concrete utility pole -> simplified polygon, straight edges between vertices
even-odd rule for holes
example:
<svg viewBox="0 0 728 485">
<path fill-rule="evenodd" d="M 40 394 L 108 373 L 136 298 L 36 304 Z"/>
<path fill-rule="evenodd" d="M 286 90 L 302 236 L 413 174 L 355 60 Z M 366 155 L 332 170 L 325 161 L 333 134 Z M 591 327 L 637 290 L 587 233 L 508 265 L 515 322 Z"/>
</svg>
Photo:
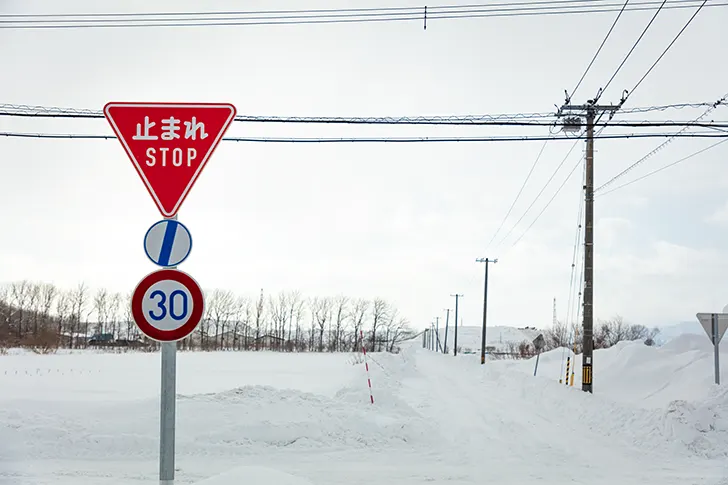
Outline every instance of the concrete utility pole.
<svg viewBox="0 0 728 485">
<path fill-rule="evenodd" d="M 461 294 L 455 294 L 450 296 L 455 297 L 455 326 L 454 341 L 454 345 L 453 349 L 454 351 L 454 356 L 457 356 L 457 347 L 458 325 L 458 308 L 459 298 L 465 296 Z"/>
<path fill-rule="evenodd" d="M 481 263 L 485 263 L 484 292 L 483 321 L 482 328 L 481 351 L 481 365 L 485 364 L 486 339 L 487 319 L 488 284 L 488 271 L 489 263 L 497 263 L 497 258 L 492 260 L 487 258 L 478 258 L 475 262 Z"/>
<path fill-rule="evenodd" d="M 449 309 L 445 309 L 446 313 L 445 333 L 444 336 L 443 353 L 446 354 L 448 353 L 447 343 L 448 341 L 448 337 L 449 317 L 451 309 L 447 308 Z"/>
<path fill-rule="evenodd" d="M 439 316 L 435 317 L 436 321 L 435 328 L 435 335 L 436 347 L 435 351 L 437 352 L 441 352 L 441 348 L 439 340 Z"/>
<path fill-rule="evenodd" d="M 582 391 L 593 393 L 593 375 L 592 370 L 593 356 L 593 249 L 594 235 L 593 231 L 594 221 L 594 212 L 593 208 L 594 196 L 594 127 L 596 115 L 606 112 L 610 112 L 610 118 L 618 110 L 621 105 L 597 105 L 595 100 L 589 100 L 583 105 L 570 105 L 567 98 L 567 103 L 560 108 L 559 115 L 564 111 L 577 112 L 578 114 L 567 117 L 564 122 L 564 131 L 579 131 L 581 127 L 581 115 L 586 119 L 586 150 L 585 183 L 584 187 L 585 195 L 584 267 L 583 350 L 582 375 Z"/>
</svg>

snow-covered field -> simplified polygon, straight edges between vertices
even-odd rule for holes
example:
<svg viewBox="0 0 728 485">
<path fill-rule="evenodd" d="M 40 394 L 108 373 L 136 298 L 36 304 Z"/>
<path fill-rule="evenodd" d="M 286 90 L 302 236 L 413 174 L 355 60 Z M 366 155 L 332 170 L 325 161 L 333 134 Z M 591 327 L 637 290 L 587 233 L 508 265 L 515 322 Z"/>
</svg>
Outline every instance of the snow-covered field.
<svg viewBox="0 0 728 485">
<path fill-rule="evenodd" d="M 533 361 L 494 361 L 480 367 L 477 355 L 445 356 L 421 349 L 421 340 L 410 343 L 400 355 L 372 354 L 370 366 L 376 404 L 370 405 L 363 365 L 355 354 L 179 353 L 178 370 L 177 482 L 216 485 L 372 484 L 406 485 L 423 483 L 472 484 L 578 483 L 583 484 L 728 484 L 728 394 L 712 384 L 712 350 L 707 337 L 685 335 L 656 350 L 635 342 L 595 353 L 594 396 L 558 384 L 562 358 L 560 349 L 541 356 L 538 377 L 533 378 Z M 107 354 L 83 352 L 41 356 L 20 352 L 0 357 L 0 485 L 36 484 L 89 485 L 157 483 L 159 354 Z M 728 348 L 723 360 L 728 373 Z"/>
</svg>

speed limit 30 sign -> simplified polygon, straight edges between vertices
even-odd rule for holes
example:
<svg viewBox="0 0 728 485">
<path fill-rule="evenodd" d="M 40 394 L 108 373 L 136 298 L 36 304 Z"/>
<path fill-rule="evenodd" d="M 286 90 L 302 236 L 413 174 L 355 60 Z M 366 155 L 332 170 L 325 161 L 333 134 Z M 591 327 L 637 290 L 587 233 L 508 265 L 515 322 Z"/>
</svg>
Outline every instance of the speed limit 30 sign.
<svg viewBox="0 0 728 485">
<path fill-rule="evenodd" d="M 190 335 L 195 329 L 202 318 L 204 307 L 204 300 L 202 290 L 195 280 L 185 272 L 173 269 L 163 269 L 154 272 L 144 277 L 134 290 L 131 303 L 133 317 L 139 328 L 147 337 L 160 342 L 169 342 L 181 340 Z"/>
</svg>

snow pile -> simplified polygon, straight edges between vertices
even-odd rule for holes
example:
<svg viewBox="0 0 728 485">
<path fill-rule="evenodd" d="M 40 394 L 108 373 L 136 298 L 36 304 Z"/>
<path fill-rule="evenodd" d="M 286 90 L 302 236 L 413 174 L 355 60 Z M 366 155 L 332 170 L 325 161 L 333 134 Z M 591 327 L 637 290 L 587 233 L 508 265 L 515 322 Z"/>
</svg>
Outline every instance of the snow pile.
<svg viewBox="0 0 728 485">
<path fill-rule="evenodd" d="M 674 442 L 684 446 L 687 452 L 701 456 L 711 457 L 728 456 L 728 390 L 714 384 L 712 345 L 706 336 L 686 334 L 676 338 L 659 348 L 646 346 L 641 342 L 622 342 L 612 348 L 594 351 L 594 400 L 589 403 L 590 415 L 598 406 L 598 415 L 603 417 L 593 425 L 610 434 L 615 423 L 621 423 L 631 430 L 638 430 L 633 438 L 636 443 L 654 437 L 666 442 Z M 576 365 L 573 391 L 580 394 L 581 370 L 581 354 L 574 359 L 572 354 L 559 349 L 540 355 L 538 376 L 556 383 L 565 372 L 561 355 L 572 355 L 571 363 Z M 517 369 L 532 375 L 535 359 L 526 361 L 496 362 L 491 364 Z M 573 399 L 566 403 L 570 412 L 583 418 L 587 417 Z M 728 362 L 728 348 L 721 352 L 722 363 Z M 722 374 L 728 372 L 728 363 L 720 366 Z"/>
</svg>

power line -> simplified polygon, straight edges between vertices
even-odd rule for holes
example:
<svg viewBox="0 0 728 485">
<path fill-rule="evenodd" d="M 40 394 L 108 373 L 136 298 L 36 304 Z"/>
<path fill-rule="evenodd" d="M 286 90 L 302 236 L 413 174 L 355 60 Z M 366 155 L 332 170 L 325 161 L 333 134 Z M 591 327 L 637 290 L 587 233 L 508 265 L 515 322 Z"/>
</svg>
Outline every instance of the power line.
<svg viewBox="0 0 728 485">
<path fill-rule="evenodd" d="M 613 80 L 615 78 L 634 50 L 640 42 L 658 15 L 665 5 L 668 0 L 663 0 L 660 6 L 655 13 L 649 22 L 645 27 L 640 35 L 626 55 L 609 80 L 603 88 L 601 89 L 596 97 L 595 102 L 598 101 L 601 96 L 607 89 Z"/>
<path fill-rule="evenodd" d="M 584 157 L 581 157 L 578 162 L 571 170 L 560 186 L 558 188 L 541 211 L 516 241 L 512 244 L 511 249 L 517 245 L 520 241 L 528 232 L 535 224 L 545 212 L 556 197 L 560 192 L 571 177 L 583 160 L 584 162 Z"/>
<path fill-rule="evenodd" d="M 631 95 L 640 85 L 669 50 L 692 22 L 698 14 L 707 4 L 707 0 L 703 0 L 702 4 L 700 5 L 683 27 L 673 39 L 667 47 L 632 89 L 627 94 L 625 99 Z"/>
<path fill-rule="evenodd" d="M 574 286 L 577 282 L 576 278 L 578 274 L 577 267 L 577 259 L 579 254 L 579 250 L 581 246 L 579 243 L 580 239 L 582 224 L 582 220 L 584 205 L 584 193 L 583 188 L 580 188 L 579 193 L 579 206 L 577 220 L 572 256 L 570 280 L 567 302 L 566 321 L 568 326 L 571 319 L 573 306 L 572 308 L 574 293 L 573 295 Z M 585 180 L 583 176 L 581 180 Z"/>
<path fill-rule="evenodd" d="M 400 12 L 417 13 L 422 12 L 424 7 L 416 6 L 408 7 L 385 7 L 351 8 L 282 10 L 246 11 L 200 11 L 184 12 L 180 11 L 174 12 L 133 12 L 111 13 L 79 13 L 75 14 L 65 13 L 43 14 L 0 14 L 0 18 L 35 18 L 48 17 L 57 18 L 80 17 L 129 17 L 152 16 L 180 16 L 247 15 L 272 15 L 295 14 L 327 14 L 389 12 Z M 429 11 L 446 10 L 452 11 L 460 9 L 507 6 L 568 4 L 600 2 L 605 0 L 548 0 L 546 1 L 535 1 L 461 5 L 451 5 L 429 6 Z"/>
<path fill-rule="evenodd" d="M 606 195 L 644 179 L 685 161 L 716 147 L 727 141 L 728 139 L 724 139 L 689 155 L 678 160 L 646 174 L 638 178 L 618 186 L 608 191 L 600 193 L 596 196 L 598 197 Z"/>
<path fill-rule="evenodd" d="M 506 214 L 491 239 L 488 243 L 486 247 L 486 252 L 499 233 L 520 197 L 526 185 L 532 174 L 542 155 L 547 144 L 550 139 L 547 139 L 542 146 L 528 173 L 517 194 Z"/>
<path fill-rule="evenodd" d="M 207 18 L 201 16 L 218 15 L 214 13 L 202 13 L 184 18 L 123 18 L 117 19 L 105 17 L 94 19 L 82 19 L 68 20 L 50 17 L 52 20 L 25 20 L 25 17 L 14 17 L 9 20 L 0 21 L 0 29 L 51 29 L 149 27 L 211 27 L 234 26 L 325 24 L 407 21 L 419 21 L 444 19 L 468 19 L 502 17 L 541 16 L 605 13 L 620 11 L 619 4 L 605 4 L 593 5 L 597 0 L 576 2 L 572 5 L 556 5 L 568 3 L 563 0 L 559 2 L 520 2 L 521 4 L 535 6 L 510 8 L 513 4 L 500 4 L 465 6 L 447 6 L 450 10 L 437 11 L 437 7 L 427 7 L 426 17 L 424 6 L 396 12 L 385 10 L 351 13 L 343 13 L 324 14 L 320 13 L 308 14 L 304 11 L 290 11 L 301 15 L 288 15 L 248 12 L 248 16 L 238 13 L 234 16 Z M 655 1 L 636 2 L 624 10 L 628 11 L 648 11 L 655 10 Z M 673 4 L 663 7 L 667 9 L 694 8 L 696 0 L 674 0 Z M 714 3 L 709 6 L 728 6 L 728 3 Z M 154 17 L 149 14 L 137 14 L 141 16 Z M 98 16 L 98 14 L 83 14 L 89 16 Z M 55 14 L 49 14 L 39 17 L 48 17 Z M 508 7 L 492 8 L 497 5 Z"/>
<path fill-rule="evenodd" d="M 561 168 L 568 158 L 571 153 L 578 144 L 578 140 L 574 142 L 574 143 L 555 170 L 536 196 L 529 205 L 524 212 L 516 222 L 507 233 L 500 241 L 497 246 L 500 246 L 510 235 L 515 229 L 518 225 L 529 212 L 544 192 Z"/>
<path fill-rule="evenodd" d="M 587 74 L 603 48 L 624 11 L 630 0 L 626 0 L 622 8 L 619 12 L 599 47 L 581 77 L 577 84 L 572 91 L 569 96 L 567 92 L 567 98 L 569 99 L 573 98 L 574 95 L 580 86 Z M 567 99 L 567 103 L 569 102 Z"/>
<path fill-rule="evenodd" d="M 538 118 L 554 117 L 555 114 L 539 114 L 488 115 L 473 115 L 442 117 L 410 117 L 388 118 L 381 117 L 359 118 L 333 117 L 288 117 L 236 116 L 234 122 L 257 123 L 310 124 L 389 125 L 437 125 L 460 126 L 554 126 L 555 121 L 538 121 Z M 684 126 L 714 128 L 728 128 L 728 120 L 708 123 L 698 123 L 694 120 L 628 120 L 615 122 L 595 123 L 595 126 L 638 127 L 646 128 L 663 127 L 680 127 Z M 8 111 L 0 111 L 0 116 L 7 117 L 36 118 L 87 119 L 97 119 L 104 118 L 103 114 L 91 113 L 63 113 Z"/>
<path fill-rule="evenodd" d="M 341 117 L 321 116 L 317 117 L 289 116 L 237 115 L 234 121 L 247 123 L 322 124 L 450 124 L 476 125 L 481 122 L 485 122 L 517 120 L 537 120 L 555 117 L 555 112 L 536 112 L 534 113 L 513 113 L 423 116 L 384 116 L 362 117 Z M 0 104 L 0 116 L 17 117 L 103 119 L 105 114 L 100 110 L 76 108 L 10 104 Z M 620 114 L 630 114 L 663 111 L 673 109 L 680 110 L 688 108 L 697 108 L 713 106 L 716 102 L 701 102 L 699 103 L 685 103 L 629 108 L 620 110 Z M 550 121 L 545 125 L 551 125 Z"/>
<path fill-rule="evenodd" d="M 656 153 L 675 139 L 674 136 L 666 140 L 644 156 L 621 172 L 610 179 L 595 190 L 597 192 L 612 184 L 617 180 L 622 177 Z M 706 110 L 693 121 L 697 123 L 701 119 L 705 117 L 709 114 L 716 108 L 728 100 L 728 92 L 724 96 Z M 680 132 L 686 131 L 691 126 L 685 126 Z"/>
<path fill-rule="evenodd" d="M 222 141 L 274 143 L 422 143 L 445 142 L 499 142 L 522 141 L 571 140 L 580 140 L 585 139 L 586 135 L 557 137 L 506 135 L 505 136 L 457 137 L 373 137 L 315 138 L 295 137 L 286 138 L 278 137 L 224 137 Z M 620 139 L 670 137 L 699 138 L 728 138 L 728 132 L 717 133 L 711 132 L 673 133 L 640 133 L 594 136 L 595 139 Z M 55 139 L 116 139 L 115 135 L 55 133 L 5 132 L 0 132 L 0 137 Z"/>
</svg>

